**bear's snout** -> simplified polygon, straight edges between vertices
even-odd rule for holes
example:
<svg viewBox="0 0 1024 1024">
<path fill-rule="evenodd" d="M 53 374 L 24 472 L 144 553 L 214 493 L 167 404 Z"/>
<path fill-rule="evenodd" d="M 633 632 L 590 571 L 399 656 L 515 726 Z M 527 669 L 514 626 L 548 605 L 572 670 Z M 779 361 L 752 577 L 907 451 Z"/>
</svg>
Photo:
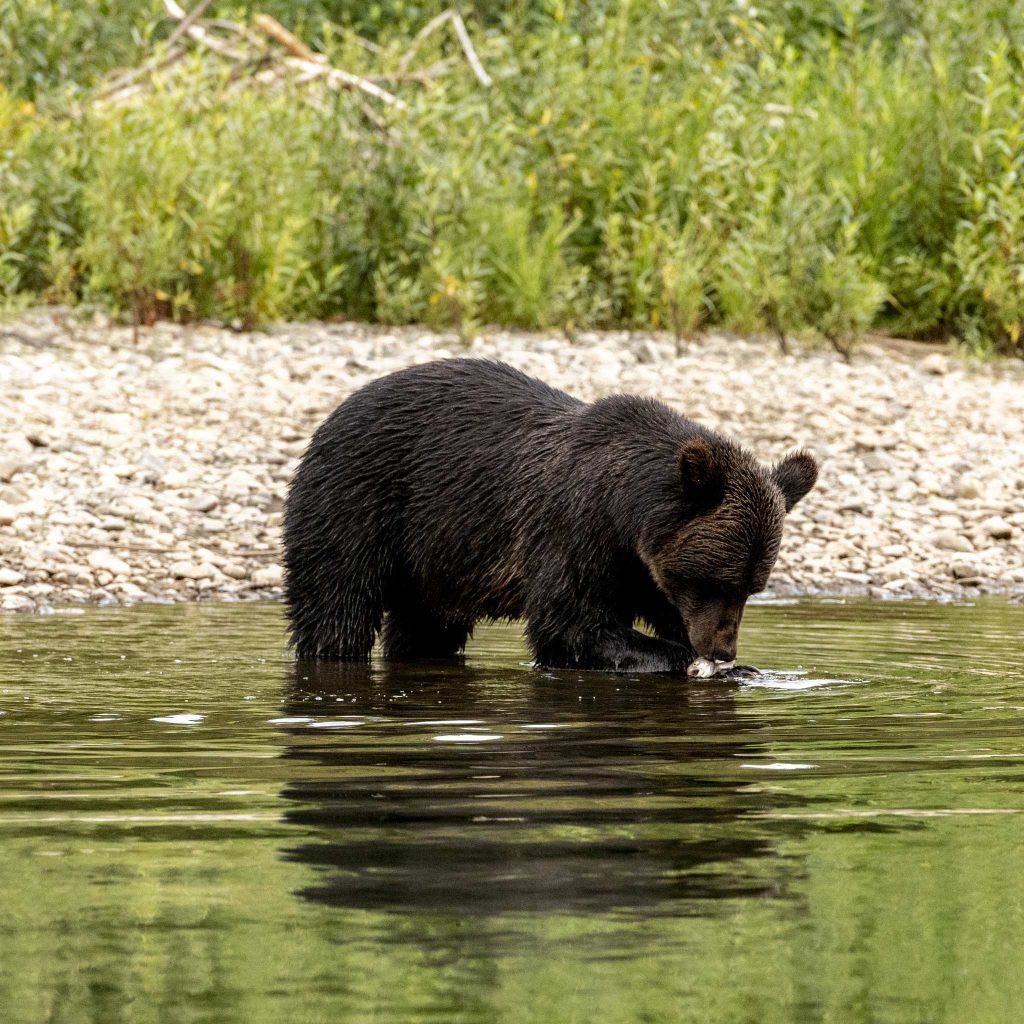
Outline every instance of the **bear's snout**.
<svg viewBox="0 0 1024 1024">
<path fill-rule="evenodd" d="M 735 661 L 737 650 L 737 639 L 744 608 L 744 602 L 708 601 L 691 601 L 686 602 L 681 610 L 691 646 L 697 656 L 718 663 L 729 663 Z"/>
</svg>

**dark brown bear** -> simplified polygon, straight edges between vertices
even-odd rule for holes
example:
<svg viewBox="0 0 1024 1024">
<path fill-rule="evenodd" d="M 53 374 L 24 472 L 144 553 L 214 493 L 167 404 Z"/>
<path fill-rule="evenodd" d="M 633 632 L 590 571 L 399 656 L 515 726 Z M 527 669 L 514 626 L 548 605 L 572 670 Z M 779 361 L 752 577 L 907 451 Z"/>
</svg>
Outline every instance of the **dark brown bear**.
<svg viewBox="0 0 1024 1024">
<path fill-rule="evenodd" d="M 815 484 L 815 459 L 802 451 L 767 469 L 737 445 L 650 399 L 616 394 L 589 405 L 499 362 L 457 359 L 410 367 L 367 385 L 345 400 L 318 429 L 297 471 L 288 497 L 284 537 L 287 593 L 292 639 L 299 658 L 366 660 L 380 631 L 386 658 L 446 657 L 462 650 L 477 619 L 524 618 L 536 662 L 547 666 L 628 671 L 683 672 L 697 657 L 727 663 L 735 658 L 737 631 L 747 598 L 765 587 L 779 550 L 784 515 Z M 633 628 L 639 619 L 651 626 L 653 637 Z"/>
</svg>

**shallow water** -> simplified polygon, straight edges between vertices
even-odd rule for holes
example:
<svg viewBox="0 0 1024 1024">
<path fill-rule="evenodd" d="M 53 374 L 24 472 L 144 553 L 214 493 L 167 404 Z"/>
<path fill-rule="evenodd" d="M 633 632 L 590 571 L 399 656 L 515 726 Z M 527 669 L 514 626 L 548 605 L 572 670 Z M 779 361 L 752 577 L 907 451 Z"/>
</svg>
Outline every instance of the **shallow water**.
<svg viewBox="0 0 1024 1024">
<path fill-rule="evenodd" d="M 0 1022 L 40 1022 L 528 1022 L 1017 1022 L 1024 1013 L 1024 669 L 1020 657 L 1024 607 L 993 602 L 970 606 L 804 602 L 753 607 L 745 618 L 741 658 L 774 670 L 751 685 L 545 673 L 528 668 L 516 628 L 481 628 L 463 667 L 295 668 L 284 650 L 281 611 L 276 605 L 154 607 L 0 619 Z"/>
</svg>

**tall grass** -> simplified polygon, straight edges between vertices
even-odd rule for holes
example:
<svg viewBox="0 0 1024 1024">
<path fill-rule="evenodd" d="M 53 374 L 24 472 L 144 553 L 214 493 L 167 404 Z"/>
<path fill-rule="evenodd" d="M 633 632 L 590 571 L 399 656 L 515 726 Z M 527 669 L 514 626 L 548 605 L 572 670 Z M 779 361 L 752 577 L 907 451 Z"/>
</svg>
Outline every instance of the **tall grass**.
<svg viewBox="0 0 1024 1024">
<path fill-rule="evenodd" d="M 90 102 L 90 68 L 65 57 L 36 56 L 34 78 L 19 57 L 0 96 L 0 297 L 8 303 L 44 299 L 99 301 L 136 319 L 212 317 L 251 325 L 285 317 L 350 317 L 474 328 L 478 325 L 658 327 L 684 334 L 712 323 L 746 331 L 818 332 L 844 347 L 869 327 L 924 337 L 957 336 L 979 351 L 1024 350 L 1024 128 L 1024 9 L 1009 0 L 922 0 L 883 5 L 851 0 L 772 0 L 763 4 L 703 0 L 689 4 L 520 0 L 502 13 L 483 5 L 474 26 L 480 52 L 496 82 L 488 91 L 460 69 L 424 91 L 406 91 L 409 111 L 389 114 L 386 131 L 368 122 L 348 95 L 316 108 L 295 94 L 226 90 L 197 64 L 165 88 L 119 108 Z M 394 2 L 372 20 L 363 4 L 319 4 L 314 38 L 345 66 L 364 73 L 394 63 L 418 24 L 443 5 Z M 163 29 L 150 22 L 122 26 L 120 53 L 141 52 Z M 17 5 L 73 35 L 76 9 L 32 2 Z M 281 19 L 311 21 L 311 5 L 275 4 Z M 380 57 L 355 43 L 355 23 L 385 49 Z"/>
</svg>

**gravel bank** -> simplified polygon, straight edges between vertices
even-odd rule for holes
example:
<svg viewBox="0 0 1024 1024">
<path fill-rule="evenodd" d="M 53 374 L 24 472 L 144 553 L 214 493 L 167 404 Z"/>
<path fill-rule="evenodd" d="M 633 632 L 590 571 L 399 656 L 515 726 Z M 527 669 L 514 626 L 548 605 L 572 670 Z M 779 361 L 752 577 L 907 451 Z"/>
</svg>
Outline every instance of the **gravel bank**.
<svg viewBox="0 0 1024 1024">
<path fill-rule="evenodd" d="M 288 480 L 312 430 L 345 395 L 368 380 L 411 363 L 467 353 L 456 338 L 423 330 L 313 325 L 285 326 L 269 334 L 241 334 L 213 328 L 160 325 L 139 334 L 101 322 L 71 322 L 42 311 L 0 328 L 0 609 L 25 612 L 65 603 L 241 599 L 280 595 L 280 509 Z M 503 359 L 587 400 L 617 390 L 650 394 L 737 438 L 768 460 L 797 445 L 812 448 L 823 462 L 820 485 L 793 514 L 773 582 L 773 592 L 929 596 L 1024 591 L 1024 371 L 1018 363 L 969 367 L 914 346 L 866 345 L 851 367 L 822 351 L 783 357 L 771 343 L 711 335 L 689 345 L 680 357 L 665 337 L 619 333 L 583 334 L 572 344 L 560 336 L 494 332 L 471 344 L 469 354 Z"/>
</svg>

